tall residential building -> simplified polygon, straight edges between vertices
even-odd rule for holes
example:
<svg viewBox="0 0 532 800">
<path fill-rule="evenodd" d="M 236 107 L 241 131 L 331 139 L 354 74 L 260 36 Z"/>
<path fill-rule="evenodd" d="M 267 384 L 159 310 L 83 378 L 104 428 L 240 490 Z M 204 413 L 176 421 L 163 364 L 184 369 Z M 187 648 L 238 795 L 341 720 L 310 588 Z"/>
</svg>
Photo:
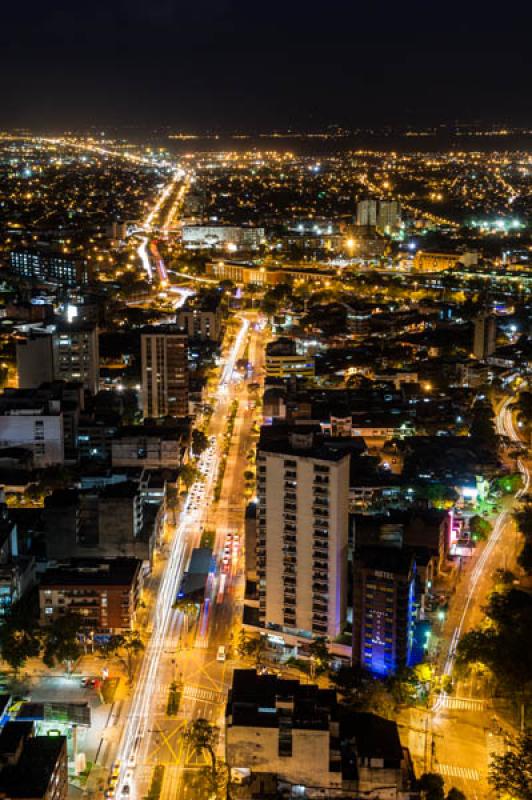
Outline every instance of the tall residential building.
<svg viewBox="0 0 532 800">
<path fill-rule="evenodd" d="M 336 638 L 342 631 L 346 614 L 349 465 L 349 452 L 327 444 L 313 432 L 288 432 L 278 435 L 277 426 L 262 428 L 257 457 L 258 517 L 257 546 L 257 567 L 259 602 L 259 619 L 261 626 L 294 635 Z"/>
<path fill-rule="evenodd" d="M 479 360 L 484 360 L 495 351 L 496 341 L 496 321 L 494 317 L 485 313 L 478 316 L 474 321 L 473 353 Z"/>
<path fill-rule="evenodd" d="M 142 399 L 144 418 L 158 418 L 167 416 L 184 417 L 188 415 L 188 338 L 174 326 L 159 326 L 142 331 L 141 339 Z"/>
<path fill-rule="evenodd" d="M 412 552 L 395 546 L 362 547 L 356 553 L 354 563 L 353 629 L 353 662 L 374 673 L 384 675 L 396 672 L 400 668 L 411 665 L 415 608 L 415 587 L 416 565 Z"/>
<path fill-rule="evenodd" d="M 373 199 L 365 199 L 357 202 L 357 225 L 362 226 L 370 226 L 375 227 L 377 224 L 377 201 Z"/>
<path fill-rule="evenodd" d="M 401 210 L 400 203 L 395 200 L 381 200 L 379 203 L 377 221 L 377 228 L 384 233 L 390 233 L 399 227 L 401 220 Z"/>
</svg>

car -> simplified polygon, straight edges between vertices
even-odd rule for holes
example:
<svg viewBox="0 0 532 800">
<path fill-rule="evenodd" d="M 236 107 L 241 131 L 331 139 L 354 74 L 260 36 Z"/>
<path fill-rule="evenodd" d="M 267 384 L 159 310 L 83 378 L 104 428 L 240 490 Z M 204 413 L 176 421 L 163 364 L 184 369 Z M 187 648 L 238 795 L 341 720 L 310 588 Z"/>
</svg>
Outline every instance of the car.
<svg viewBox="0 0 532 800">
<path fill-rule="evenodd" d="M 221 645 L 218 648 L 216 659 L 219 662 L 225 662 L 226 658 L 226 655 L 225 646 Z"/>
<path fill-rule="evenodd" d="M 90 678 L 88 677 L 83 677 L 81 680 L 81 687 L 84 688 L 88 688 L 90 685 Z"/>
</svg>

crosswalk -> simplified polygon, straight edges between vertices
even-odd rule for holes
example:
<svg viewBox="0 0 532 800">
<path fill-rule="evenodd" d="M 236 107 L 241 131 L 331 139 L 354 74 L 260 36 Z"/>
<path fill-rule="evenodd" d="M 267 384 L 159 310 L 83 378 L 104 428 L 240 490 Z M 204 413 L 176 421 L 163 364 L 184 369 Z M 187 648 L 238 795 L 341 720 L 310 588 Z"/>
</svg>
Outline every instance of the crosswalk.
<svg viewBox="0 0 532 800">
<path fill-rule="evenodd" d="M 454 765 L 438 764 L 437 769 L 440 774 L 447 777 L 456 778 L 460 778 L 471 781 L 480 781 L 480 773 L 476 770 L 472 768 L 462 767 Z"/>
<path fill-rule="evenodd" d="M 451 710 L 476 711 L 483 711 L 485 706 L 485 701 L 481 699 L 469 698 L 464 698 L 449 696 L 448 695 L 443 698 L 443 707 Z"/>
<path fill-rule="evenodd" d="M 192 699 L 215 704 L 220 704 L 225 702 L 226 697 L 225 693 L 194 686 L 185 686 L 183 693 L 183 699 Z"/>
</svg>

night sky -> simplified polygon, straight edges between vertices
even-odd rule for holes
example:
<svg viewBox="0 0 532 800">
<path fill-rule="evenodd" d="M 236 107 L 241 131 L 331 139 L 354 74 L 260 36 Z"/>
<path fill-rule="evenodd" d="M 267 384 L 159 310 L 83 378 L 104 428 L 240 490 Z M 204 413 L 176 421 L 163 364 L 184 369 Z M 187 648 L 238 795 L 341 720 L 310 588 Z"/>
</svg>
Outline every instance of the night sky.
<svg viewBox="0 0 532 800">
<path fill-rule="evenodd" d="M 0 125 L 25 125 L 47 130 L 94 125 L 136 125 L 150 127 L 168 124 L 182 130 L 282 128 L 291 125 L 312 129 L 328 124 L 362 125 L 383 123 L 420 124 L 458 120 L 531 124 L 530 16 L 524 17 L 515 4 L 500 4 L 494 12 L 487 3 L 465 0 L 461 2 L 365 0 L 269 0 L 194 0 L 47 0 L 3 0 L 0 16 Z"/>
</svg>

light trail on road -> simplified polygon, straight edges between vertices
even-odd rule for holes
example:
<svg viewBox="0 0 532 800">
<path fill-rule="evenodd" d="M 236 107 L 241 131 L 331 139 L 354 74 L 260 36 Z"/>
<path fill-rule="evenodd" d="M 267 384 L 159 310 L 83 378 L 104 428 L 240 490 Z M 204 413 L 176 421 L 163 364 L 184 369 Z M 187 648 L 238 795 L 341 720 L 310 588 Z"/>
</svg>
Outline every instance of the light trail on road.
<svg viewBox="0 0 532 800">
<path fill-rule="evenodd" d="M 225 363 L 220 382 L 220 390 L 223 392 L 231 381 L 235 367 L 239 352 L 243 344 L 248 332 L 250 324 L 248 318 L 243 318 L 241 327 L 233 345 L 232 349 Z"/>
<path fill-rule="evenodd" d="M 179 167 L 175 169 L 173 176 L 164 188 L 155 204 L 145 219 L 143 225 L 144 229 L 150 229 L 154 219 L 175 188 L 177 183 L 182 180 L 186 174 L 182 168 Z"/>
<path fill-rule="evenodd" d="M 141 261 L 143 269 L 147 274 L 149 282 L 152 282 L 153 278 L 153 272 L 147 250 L 148 238 L 145 236 L 143 236 L 139 245 L 136 252 L 138 256 Z"/>
<path fill-rule="evenodd" d="M 486 565 L 500 540 L 502 532 L 509 519 L 509 511 L 502 511 L 498 516 L 491 534 L 480 557 L 472 572 L 464 607 L 459 622 L 452 635 L 443 672 L 443 674 L 449 677 L 452 673 L 456 657 L 456 652 L 459 641 L 462 634 L 467 614 Z M 498 435 L 505 435 L 515 443 L 521 442 L 514 425 L 510 405 L 513 399 L 509 396 L 503 403 L 497 416 L 496 427 Z M 527 466 L 522 459 L 518 459 L 517 464 L 524 481 L 524 485 L 516 494 L 517 499 L 527 493 L 530 485 L 530 474 Z M 441 691 L 432 709 L 436 713 L 442 706 L 446 693 Z"/>
<path fill-rule="evenodd" d="M 139 750 L 148 732 L 148 723 L 154 708 L 161 659 L 171 632 L 177 611 L 173 608 L 185 566 L 186 545 L 189 534 L 201 528 L 208 512 L 218 471 L 219 455 L 219 445 L 216 439 L 209 449 L 201 455 L 198 463 L 205 479 L 195 483 L 188 494 L 171 543 L 167 564 L 162 577 L 157 595 L 151 628 L 151 637 L 144 653 L 129 712 L 125 725 L 117 755 L 120 765 L 116 794 L 122 796 L 125 783 L 129 786 L 128 797 L 133 800 L 132 786 L 135 782 L 133 776 Z M 231 380 L 235 365 L 249 328 L 249 321 L 243 317 L 240 329 L 232 345 L 220 378 L 219 387 L 226 386 Z M 204 484 L 204 502 L 194 509 L 190 499 L 192 491 Z M 218 397 L 217 410 L 219 414 L 224 413 L 223 393 Z"/>
</svg>

